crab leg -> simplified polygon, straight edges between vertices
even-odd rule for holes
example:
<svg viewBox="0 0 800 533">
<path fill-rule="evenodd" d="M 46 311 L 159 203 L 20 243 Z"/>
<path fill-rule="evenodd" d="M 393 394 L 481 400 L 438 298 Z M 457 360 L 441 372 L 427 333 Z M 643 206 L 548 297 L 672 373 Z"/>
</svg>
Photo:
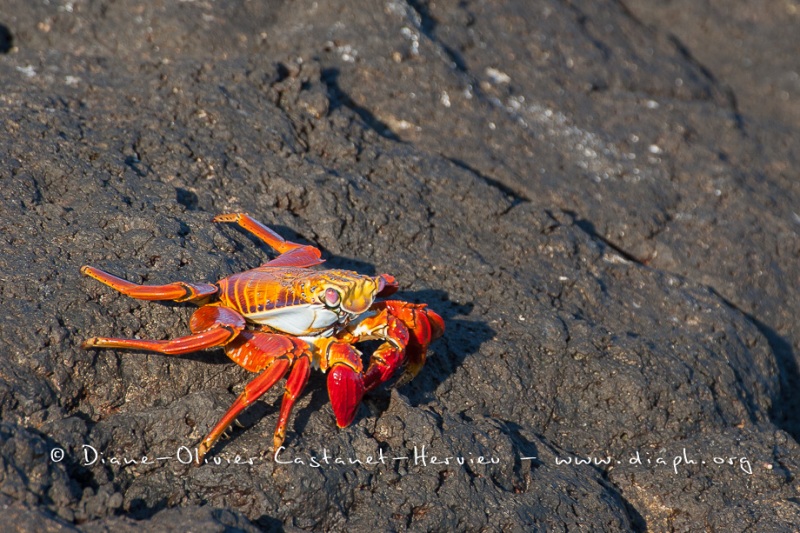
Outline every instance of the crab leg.
<svg viewBox="0 0 800 533">
<path fill-rule="evenodd" d="M 246 213 L 230 213 L 215 216 L 212 220 L 214 222 L 224 222 L 235 223 L 244 229 L 248 231 L 263 241 L 281 254 L 303 246 L 286 240 L 269 228 Z"/>
<path fill-rule="evenodd" d="M 312 246 L 298 244 L 284 239 L 270 228 L 245 213 L 231 213 L 218 215 L 213 218 L 213 222 L 228 222 L 235 223 L 261 240 L 281 254 L 278 258 L 269 261 L 266 265 L 275 266 L 309 267 L 323 263 L 320 250 Z"/>
<path fill-rule="evenodd" d="M 308 381 L 310 374 L 310 359 L 306 354 L 296 361 L 288 378 L 286 384 L 278 421 L 274 435 L 273 443 L 275 452 L 283 444 L 286 433 L 286 427 L 293 407 L 296 400 L 302 393 Z"/>
<path fill-rule="evenodd" d="M 237 332 L 232 332 L 223 325 L 206 332 L 164 341 L 156 340 L 92 337 L 82 344 L 83 349 L 100 348 L 116 348 L 145 350 L 170 355 L 178 355 L 223 345 L 230 340 Z"/>
<path fill-rule="evenodd" d="M 293 404 L 304 388 L 310 373 L 310 348 L 304 341 L 290 336 L 261 332 L 245 331 L 224 349 L 228 356 L 247 370 L 263 372 L 247 384 L 242 392 L 198 447 L 198 461 L 202 462 L 203 458 L 229 426 L 233 423 L 239 414 L 271 388 L 292 369 L 287 382 L 274 439 L 276 449 L 282 444 L 285 437 L 286 428 Z"/>
<path fill-rule="evenodd" d="M 169 340 L 126 339 L 119 338 L 94 337 L 85 341 L 81 346 L 86 349 L 97 348 L 113 348 L 136 349 L 156 352 L 169 355 L 175 355 L 188 353 L 213 347 L 226 345 L 234 339 L 245 327 L 245 320 L 241 315 L 232 310 L 212 305 L 197 308 L 189 324 L 194 334 Z"/>
<path fill-rule="evenodd" d="M 197 462 L 201 463 L 206 454 L 243 410 L 265 393 L 286 374 L 291 364 L 290 360 L 286 357 L 282 357 L 275 360 L 272 364 L 258 376 L 247 384 L 244 390 L 223 416 L 212 429 L 198 447 Z"/>
<path fill-rule="evenodd" d="M 197 300 L 216 294 L 219 288 L 215 285 L 203 283 L 190 283 L 179 281 L 164 285 L 139 285 L 115 276 L 94 267 L 86 265 L 81 268 L 81 273 L 94 279 L 130 297 L 143 300 L 172 300 L 178 302 Z"/>
</svg>

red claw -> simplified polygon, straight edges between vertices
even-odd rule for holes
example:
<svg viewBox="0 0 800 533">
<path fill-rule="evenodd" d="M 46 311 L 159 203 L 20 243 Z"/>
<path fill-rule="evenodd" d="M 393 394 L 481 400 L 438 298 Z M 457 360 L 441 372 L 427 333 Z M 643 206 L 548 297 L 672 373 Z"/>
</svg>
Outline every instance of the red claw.
<svg viewBox="0 0 800 533">
<path fill-rule="evenodd" d="M 349 426 L 353 421 L 365 391 L 363 376 L 348 366 L 341 364 L 337 364 L 328 372 L 327 385 L 330 399 L 338 427 L 343 428 Z"/>
<path fill-rule="evenodd" d="M 443 319 L 435 312 L 427 307 L 423 304 L 412 304 L 400 301 L 387 301 L 385 304 L 392 314 L 402 320 L 408 328 L 411 334 L 413 339 L 418 345 L 426 347 L 432 341 L 442 336 L 445 328 Z"/>
<path fill-rule="evenodd" d="M 365 390 L 370 391 L 382 383 L 391 379 L 397 369 L 404 363 L 405 353 L 399 350 L 387 342 L 380 346 L 373 354 L 373 360 L 366 372 L 364 378 Z"/>
<path fill-rule="evenodd" d="M 432 310 L 426 307 L 423 312 L 427 317 L 430 327 L 430 341 L 436 340 L 442 336 L 444 332 L 444 322 L 441 316 Z"/>
<path fill-rule="evenodd" d="M 423 304 L 415 304 L 399 301 L 387 301 L 385 304 L 390 313 L 402 321 L 408 329 L 409 337 L 406 347 L 406 370 L 398 385 L 404 384 L 414 378 L 425 364 L 428 346 L 432 341 L 442 336 L 445 328 L 443 318 Z"/>
</svg>

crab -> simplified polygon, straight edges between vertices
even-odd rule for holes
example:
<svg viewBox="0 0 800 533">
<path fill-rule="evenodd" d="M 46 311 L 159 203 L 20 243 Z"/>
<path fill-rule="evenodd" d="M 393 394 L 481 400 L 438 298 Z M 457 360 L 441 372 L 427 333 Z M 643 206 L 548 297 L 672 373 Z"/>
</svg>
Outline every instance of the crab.
<svg viewBox="0 0 800 533">
<path fill-rule="evenodd" d="M 106 348 L 139 350 L 175 355 L 221 347 L 229 358 L 248 371 L 257 373 L 197 448 L 198 464 L 242 412 L 288 374 L 273 441 L 275 452 L 283 445 L 292 408 L 307 384 L 312 366 L 327 373 L 327 388 L 338 428 L 345 428 L 353 422 L 364 394 L 391 379 L 401 367 L 406 367 L 397 384 L 406 383 L 416 376 L 425 363 L 429 344 L 444 333 L 442 317 L 424 305 L 395 300 L 375 301 L 397 292 L 398 284 L 392 275 L 366 276 L 353 271 L 335 269 L 321 270 L 311 268 L 324 263 L 319 248 L 287 241 L 272 230 L 243 212 L 214 216 L 213 222 L 236 223 L 281 254 L 257 268 L 228 276 L 213 284 L 178 281 L 163 285 L 141 285 L 130 282 L 91 266 L 82 266 L 82 273 L 128 296 L 143 300 L 169 300 L 200 305 L 190 318 L 191 335 L 167 340 L 157 340 L 93 337 L 82 343 L 85 349 Z M 371 355 L 365 370 L 361 352 L 352 345 L 369 340 L 384 341 Z"/>
</svg>

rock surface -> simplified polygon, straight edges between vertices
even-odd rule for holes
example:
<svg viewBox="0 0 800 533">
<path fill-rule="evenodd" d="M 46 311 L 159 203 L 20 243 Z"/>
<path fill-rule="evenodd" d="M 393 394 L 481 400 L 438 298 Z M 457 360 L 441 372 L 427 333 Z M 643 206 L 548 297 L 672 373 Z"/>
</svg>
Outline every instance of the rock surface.
<svg viewBox="0 0 800 533">
<path fill-rule="evenodd" d="M 28 2 L 9 0 L 0 15 L 0 273 L 0 502 L 3 522 L 23 531 L 230 530 L 632 530 L 786 530 L 800 522 L 799 485 L 800 288 L 800 182 L 797 178 L 800 105 L 798 7 L 791 2 L 705 5 L 688 2 L 427 1 L 347 2 Z M 405 300 L 427 302 L 448 325 L 419 377 L 400 389 L 382 388 L 366 398 L 351 428 L 337 430 L 321 374 L 315 372 L 290 424 L 285 450 L 276 458 L 270 448 L 279 391 L 273 391 L 241 417 L 242 424 L 199 468 L 183 463 L 251 376 L 217 350 L 179 357 L 120 351 L 83 351 L 80 342 L 93 334 L 162 339 L 186 334 L 192 306 L 134 301 L 79 275 L 80 265 L 92 264 L 135 282 L 210 281 L 263 263 L 270 251 L 238 230 L 211 224 L 213 214 L 246 210 L 291 239 L 320 246 L 331 267 L 395 274 Z"/>
</svg>

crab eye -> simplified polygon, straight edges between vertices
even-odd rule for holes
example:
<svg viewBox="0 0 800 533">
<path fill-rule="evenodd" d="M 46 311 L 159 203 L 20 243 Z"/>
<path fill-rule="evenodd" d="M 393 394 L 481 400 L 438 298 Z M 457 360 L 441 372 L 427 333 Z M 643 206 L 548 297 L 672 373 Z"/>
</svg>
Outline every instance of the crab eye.
<svg viewBox="0 0 800 533">
<path fill-rule="evenodd" d="M 341 300 L 341 295 L 337 290 L 332 288 L 327 288 L 324 294 L 324 300 L 326 305 L 330 307 L 334 307 L 338 306 Z"/>
</svg>

